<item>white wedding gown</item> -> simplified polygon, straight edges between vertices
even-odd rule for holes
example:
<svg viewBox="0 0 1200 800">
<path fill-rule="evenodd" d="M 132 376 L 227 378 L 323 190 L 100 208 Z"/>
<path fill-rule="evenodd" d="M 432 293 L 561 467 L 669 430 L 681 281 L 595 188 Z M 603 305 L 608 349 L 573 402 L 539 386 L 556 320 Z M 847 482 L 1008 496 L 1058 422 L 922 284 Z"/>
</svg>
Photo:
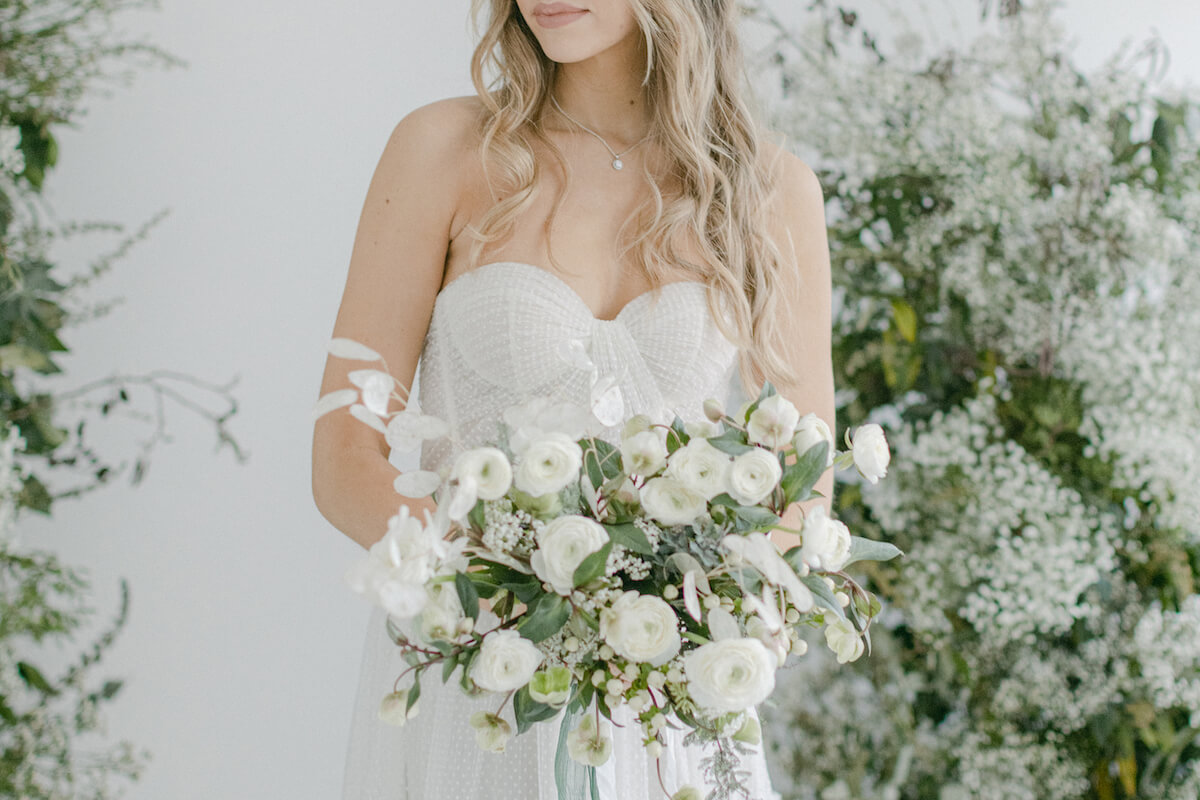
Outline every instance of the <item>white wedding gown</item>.
<svg viewBox="0 0 1200 800">
<path fill-rule="evenodd" d="M 612 321 L 595 318 L 583 300 L 558 276 L 533 265 L 508 261 L 489 263 L 454 280 L 438 294 L 419 366 L 419 405 L 424 412 L 446 418 L 459 433 L 459 443 L 427 442 L 421 453 L 422 469 L 438 469 L 462 449 L 492 439 L 502 410 L 539 395 L 588 404 L 596 378 L 613 377 L 624 405 L 624 417 L 641 412 L 669 422 L 674 413 L 689 422 L 703 420 L 702 402 L 711 396 L 731 404 L 742 396 L 736 376 L 737 350 L 719 331 L 709 312 L 704 284 L 692 281 L 672 283 L 631 300 Z M 402 727 L 391 727 L 377 718 L 378 705 L 405 666 L 384 628 L 386 614 L 376 607 L 369 621 L 347 755 L 343 800 L 559 800 L 554 773 L 561 715 L 511 739 L 504 754 L 481 751 L 467 720 L 476 709 L 496 710 L 501 696 L 466 697 L 457 686 L 457 672 L 448 685 L 440 682 L 440 670 L 430 670 L 422 680 L 418 715 Z M 624 728 L 613 726 L 613 756 L 596 772 L 602 800 L 662 800 L 654 759 L 647 757 L 636 722 Z M 682 745 L 683 732 L 667 728 L 662 763 L 663 780 L 671 792 L 688 783 L 708 794 L 700 766 L 704 748 Z M 775 800 L 760 746 L 743 763 L 752 800 Z M 586 353 L 594 368 L 564 355 L 564 344 L 577 339 L 576 353 Z M 601 434 L 615 442 L 620 430 L 613 426 Z M 628 709 L 621 709 L 614 721 L 629 721 Z"/>
</svg>

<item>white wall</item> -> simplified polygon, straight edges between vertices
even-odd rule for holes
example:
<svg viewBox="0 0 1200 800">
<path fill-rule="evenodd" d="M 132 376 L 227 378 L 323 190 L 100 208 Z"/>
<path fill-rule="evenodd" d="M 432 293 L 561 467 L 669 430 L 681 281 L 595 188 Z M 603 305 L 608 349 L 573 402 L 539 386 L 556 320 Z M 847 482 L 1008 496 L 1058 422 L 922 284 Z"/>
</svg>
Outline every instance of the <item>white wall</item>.
<svg viewBox="0 0 1200 800">
<path fill-rule="evenodd" d="M 170 408 L 172 442 L 158 448 L 143 486 L 118 485 L 58 506 L 50 521 L 26 517 L 22 538 L 54 546 L 72 563 L 89 565 L 102 617 L 115 609 L 119 576 L 132 583 L 131 621 L 107 661 L 107 672 L 129 682 L 109 714 L 111 737 L 127 737 L 155 752 L 148 773 L 128 794 L 134 800 L 196 800 L 289 797 L 304 800 L 337 798 L 367 606 L 341 583 L 341 571 L 361 552 L 319 516 L 309 494 L 310 418 L 361 203 L 377 157 L 394 123 L 410 109 L 439 97 L 469 93 L 467 2 L 222 0 L 165 0 L 162 12 L 127 16 L 124 25 L 190 62 L 188 69 L 141 73 L 132 86 L 94 103 L 79 129 L 60 133 L 62 158 L 47 192 L 62 219 L 113 219 L 133 227 L 167 205 L 173 213 L 87 297 L 126 299 L 109 316 L 67 332 L 66 387 L 111 374 L 171 368 L 218 384 L 240 375 L 231 430 L 251 454 L 248 464 L 236 465 L 229 451 L 214 452 L 212 426 L 179 408 Z M 1064 14 L 1089 64 L 1124 37 L 1159 28 L 1174 51 L 1173 74 L 1200 77 L 1200 54 L 1188 47 L 1200 34 L 1192 0 L 1129 2 L 1072 0 Z M 101 453 L 132 457 L 144 428 L 112 425 L 95 443 Z M 67 265 L 85 256 L 92 240 L 59 249 Z"/>
</svg>

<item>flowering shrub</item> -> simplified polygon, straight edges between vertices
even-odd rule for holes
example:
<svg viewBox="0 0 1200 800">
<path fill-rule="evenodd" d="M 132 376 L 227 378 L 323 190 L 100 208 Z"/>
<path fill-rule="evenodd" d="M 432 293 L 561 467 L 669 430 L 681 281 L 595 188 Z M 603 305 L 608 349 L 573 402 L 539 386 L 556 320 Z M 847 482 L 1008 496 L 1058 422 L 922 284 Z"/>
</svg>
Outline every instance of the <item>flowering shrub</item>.
<svg viewBox="0 0 1200 800">
<path fill-rule="evenodd" d="M 865 564 L 885 599 L 873 658 L 854 671 L 826 672 L 814 658 L 804 663 L 764 717 L 798 744 L 777 754 L 793 782 L 792 797 L 831 798 L 1190 798 L 1200 797 L 1200 520 L 1200 268 L 1200 117 L 1195 97 L 1156 85 L 1125 50 L 1091 73 L 1074 65 L 1052 4 L 1011 5 L 967 47 L 925 55 L 918 35 L 904 32 L 886 53 L 848 11 L 810 13 L 808 27 L 791 31 L 760 8 L 758 18 L 780 37 L 769 51 L 780 90 L 775 120 L 808 154 L 827 188 L 836 285 L 835 342 L 841 416 L 855 423 L 871 418 L 886 429 L 897 461 L 888 482 L 845 486 L 837 496 L 840 517 L 909 553 L 905 570 Z"/>
</svg>

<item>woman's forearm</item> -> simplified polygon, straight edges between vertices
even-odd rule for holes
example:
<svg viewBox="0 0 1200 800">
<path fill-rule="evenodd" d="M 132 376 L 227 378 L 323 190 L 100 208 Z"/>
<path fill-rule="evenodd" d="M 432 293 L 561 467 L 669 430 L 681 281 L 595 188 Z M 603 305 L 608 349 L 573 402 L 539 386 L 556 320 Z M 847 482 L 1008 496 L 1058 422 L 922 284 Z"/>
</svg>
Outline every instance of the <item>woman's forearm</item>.
<svg viewBox="0 0 1200 800">
<path fill-rule="evenodd" d="M 397 493 L 393 486 L 394 478 L 401 473 L 389 460 L 376 450 L 360 447 L 349 449 L 325 470 L 313 487 L 314 499 L 322 515 L 336 528 L 365 549 L 381 539 L 386 532 L 389 518 L 398 513 L 401 505 L 408 505 L 413 516 L 423 520 L 425 508 L 433 513 L 437 504 L 430 498 L 407 498 Z"/>
</svg>

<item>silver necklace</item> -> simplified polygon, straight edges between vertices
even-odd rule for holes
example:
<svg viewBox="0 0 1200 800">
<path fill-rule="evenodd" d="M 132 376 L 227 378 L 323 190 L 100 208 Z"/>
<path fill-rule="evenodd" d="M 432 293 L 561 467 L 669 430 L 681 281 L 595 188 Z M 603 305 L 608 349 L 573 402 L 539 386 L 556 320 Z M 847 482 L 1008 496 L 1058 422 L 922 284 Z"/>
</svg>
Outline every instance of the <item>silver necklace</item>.
<svg viewBox="0 0 1200 800">
<path fill-rule="evenodd" d="M 624 164 L 621 157 L 634 149 L 649 138 L 649 133 L 636 143 L 628 148 L 623 152 L 619 154 L 615 152 L 603 137 L 574 118 L 562 109 L 552 93 L 550 98 L 555 107 L 568 119 L 578 126 L 598 139 L 605 147 L 609 151 L 613 158 L 612 165 L 613 169 L 619 171 L 623 169 Z"/>
</svg>

